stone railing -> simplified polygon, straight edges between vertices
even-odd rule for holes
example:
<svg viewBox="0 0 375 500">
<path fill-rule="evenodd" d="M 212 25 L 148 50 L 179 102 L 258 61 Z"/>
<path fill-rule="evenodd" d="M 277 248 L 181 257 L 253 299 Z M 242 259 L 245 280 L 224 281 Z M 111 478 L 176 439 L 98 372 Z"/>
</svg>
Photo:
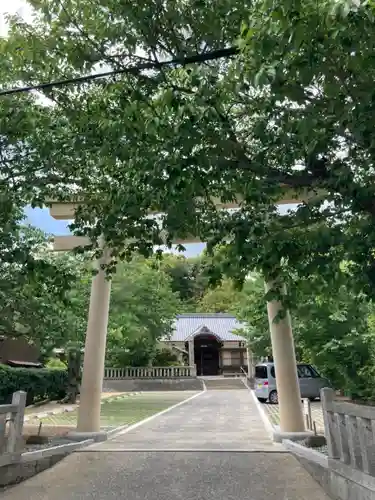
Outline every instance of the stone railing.
<svg viewBox="0 0 375 500">
<path fill-rule="evenodd" d="M 375 498 L 375 407 L 359 405 L 335 399 L 335 392 L 330 389 L 322 389 L 321 394 L 326 438 L 328 448 L 331 491 L 337 493 L 339 498 L 354 498 L 359 499 Z"/>
<path fill-rule="evenodd" d="M 135 367 L 113 368 L 105 368 L 104 379 L 109 380 L 134 379 L 139 379 L 150 378 L 154 379 L 175 378 L 181 378 L 196 377 L 196 370 L 195 366 L 172 366 L 170 367 Z"/>
<path fill-rule="evenodd" d="M 21 453 L 22 437 L 26 399 L 26 392 L 20 391 L 13 394 L 12 403 L 5 405 L 0 405 L 0 466 L 6 465 L 18 461 Z"/>
</svg>

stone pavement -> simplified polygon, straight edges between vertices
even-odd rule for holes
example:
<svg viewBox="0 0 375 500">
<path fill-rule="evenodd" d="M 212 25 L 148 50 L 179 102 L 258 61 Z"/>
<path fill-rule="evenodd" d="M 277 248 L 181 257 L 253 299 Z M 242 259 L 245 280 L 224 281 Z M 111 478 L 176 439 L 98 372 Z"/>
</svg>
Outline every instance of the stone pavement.
<svg viewBox="0 0 375 500">
<path fill-rule="evenodd" d="M 97 450 L 163 450 L 167 451 L 194 450 L 225 450 L 258 451 L 264 450 L 273 451 L 281 450 L 281 447 L 272 443 L 266 431 L 253 400 L 248 390 L 231 390 L 227 391 L 208 391 L 192 399 L 187 403 L 131 431 L 127 431 L 108 441 L 91 447 Z"/>
<path fill-rule="evenodd" d="M 7 491 L 1 496 L 3 500 L 198 500 L 329 500 L 317 484 L 293 457 L 272 443 L 265 430 L 250 392 L 246 391 L 208 391 L 165 413 L 119 435 L 104 443 L 94 445 L 70 456 L 54 467 Z"/>
<path fill-rule="evenodd" d="M 320 401 L 315 401 L 311 403 L 311 407 L 312 419 L 315 423 L 318 434 L 324 434 L 325 432 L 322 406 Z M 266 403 L 262 404 L 263 408 L 267 414 L 271 421 L 273 425 L 278 425 L 280 420 L 279 413 L 279 407 L 280 406 Z"/>
</svg>

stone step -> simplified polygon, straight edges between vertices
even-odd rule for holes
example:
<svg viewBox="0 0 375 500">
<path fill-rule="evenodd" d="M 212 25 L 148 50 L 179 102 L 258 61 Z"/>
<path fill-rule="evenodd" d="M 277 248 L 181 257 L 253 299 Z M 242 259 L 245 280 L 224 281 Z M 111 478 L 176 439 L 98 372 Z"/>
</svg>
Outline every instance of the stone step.
<svg viewBox="0 0 375 500">
<path fill-rule="evenodd" d="M 112 380 L 103 380 L 103 392 L 137 392 L 160 391 L 203 391 L 203 385 L 201 380 L 191 377 L 193 378 L 179 379 L 134 379 Z"/>
<path fill-rule="evenodd" d="M 243 382 L 240 378 L 228 379 L 222 378 L 217 379 L 203 379 L 207 390 L 247 390 L 247 389 Z"/>
</svg>

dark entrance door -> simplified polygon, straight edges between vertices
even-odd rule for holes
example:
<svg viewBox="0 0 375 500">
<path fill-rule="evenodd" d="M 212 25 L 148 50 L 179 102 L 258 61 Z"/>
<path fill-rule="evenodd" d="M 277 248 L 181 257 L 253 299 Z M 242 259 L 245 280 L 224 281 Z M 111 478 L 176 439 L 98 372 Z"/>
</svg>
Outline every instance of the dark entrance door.
<svg viewBox="0 0 375 500">
<path fill-rule="evenodd" d="M 214 336 L 210 335 L 199 335 L 194 340 L 194 349 L 195 361 L 197 368 L 197 375 L 204 375 L 209 376 L 218 375 L 219 371 L 219 350 L 221 346 L 220 342 Z"/>
</svg>

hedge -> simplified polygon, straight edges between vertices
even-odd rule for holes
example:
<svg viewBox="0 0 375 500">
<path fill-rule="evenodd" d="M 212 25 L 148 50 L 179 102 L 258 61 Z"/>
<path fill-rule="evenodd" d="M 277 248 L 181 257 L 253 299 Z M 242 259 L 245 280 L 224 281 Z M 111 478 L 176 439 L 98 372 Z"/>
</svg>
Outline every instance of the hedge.
<svg viewBox="0 0 375 500">
<path fill-rule="evenodd" d="M 68 375 L 66 370 L 54 369 L 38 369 L 16 368 L 0 365 L 0 404 L 6 404 L 11 401 L 13 393 L 19 390 L 27 391 L 27 406 L 41 400 L 48 398 L 54 400 L 63 398 L 66 394 Z"/>
</svg>

